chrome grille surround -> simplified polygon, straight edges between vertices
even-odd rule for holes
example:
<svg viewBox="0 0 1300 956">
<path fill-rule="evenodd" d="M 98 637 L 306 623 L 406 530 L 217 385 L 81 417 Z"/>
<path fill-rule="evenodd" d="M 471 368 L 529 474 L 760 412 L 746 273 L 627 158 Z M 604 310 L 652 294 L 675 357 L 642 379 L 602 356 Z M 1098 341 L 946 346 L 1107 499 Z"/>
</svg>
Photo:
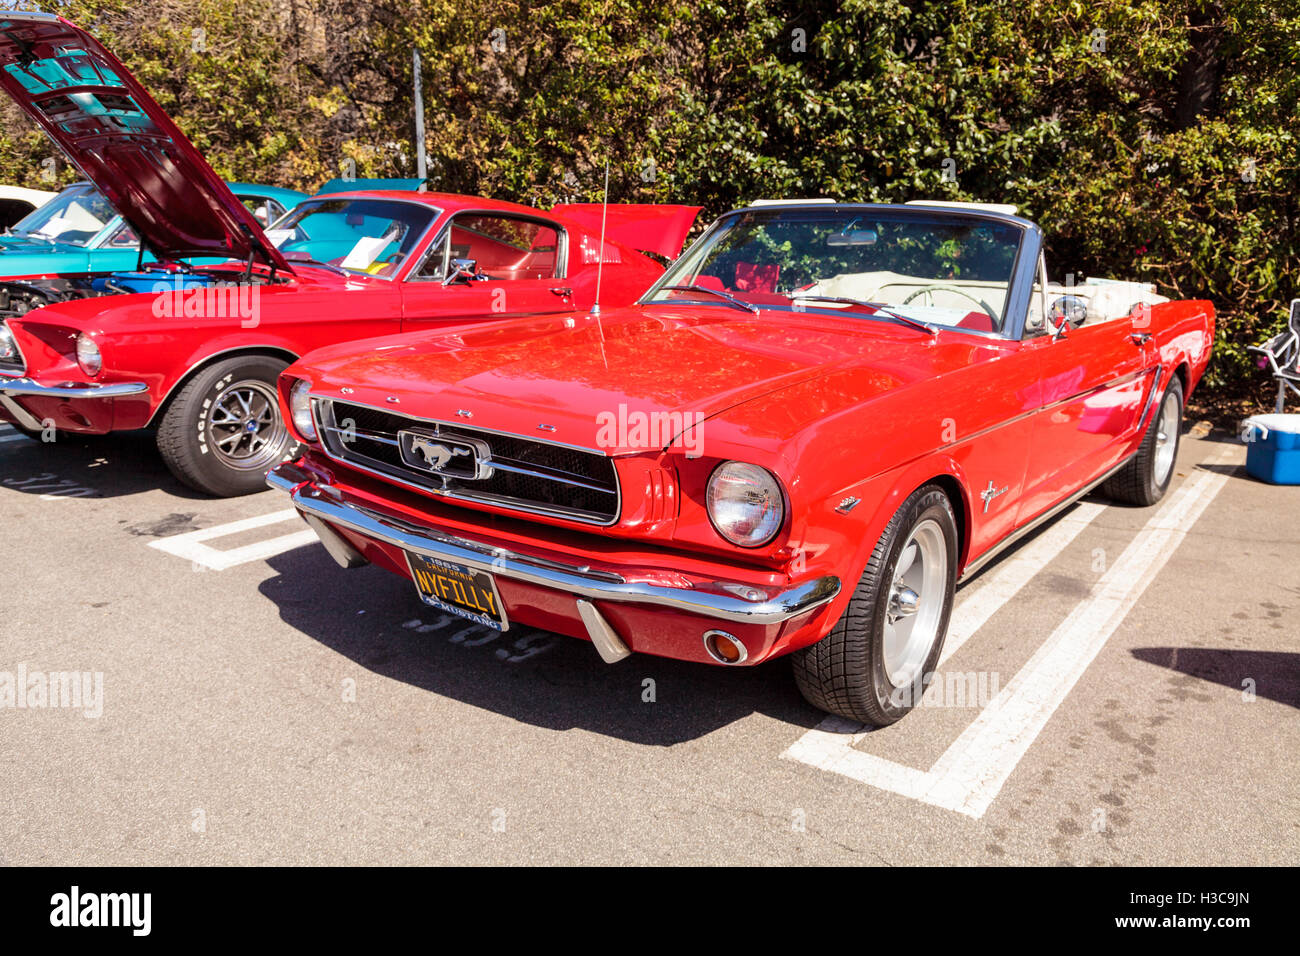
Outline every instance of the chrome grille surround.
<svg viewBox="0 0 1300 956">
<path fill-rule="evenodd" d="M 621 495 L 614 461 L 602 452 L 454 423 L 415 417 L 391 409 L 314 396 L 311 400 L 322 447 L 329 457 L 354 468 L 439 497 L 483 503 L 531 514 L 541 514 L 593 525 L 608 526 L 617 522 L 621 512 Z M 402 453 L 398 432 L 415 431 L 455 443 L 486 447 L 487 452 L 476 471 L 479 477 L 440 473 L 412 466 Z"/>
</svg>

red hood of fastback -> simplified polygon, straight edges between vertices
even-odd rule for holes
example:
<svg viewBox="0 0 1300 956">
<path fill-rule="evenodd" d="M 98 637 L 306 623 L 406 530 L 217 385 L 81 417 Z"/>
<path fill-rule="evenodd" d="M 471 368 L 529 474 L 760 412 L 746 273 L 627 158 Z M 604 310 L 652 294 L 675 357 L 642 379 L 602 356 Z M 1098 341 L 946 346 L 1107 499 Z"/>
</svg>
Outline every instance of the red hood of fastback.
<svg viewBox="0 0 1300 956">
<path fill-rule="evenodd" d="M 51 13 L 0 12 L 0 85 L 132 225 L 156 255 L 170 260 L 205 255 L 246 260 L 250 257 L 284 271 L 293 271 L 263 233 L 261 226 L 162 109 L 123 65 L 88 33 Z"/>
</svg>

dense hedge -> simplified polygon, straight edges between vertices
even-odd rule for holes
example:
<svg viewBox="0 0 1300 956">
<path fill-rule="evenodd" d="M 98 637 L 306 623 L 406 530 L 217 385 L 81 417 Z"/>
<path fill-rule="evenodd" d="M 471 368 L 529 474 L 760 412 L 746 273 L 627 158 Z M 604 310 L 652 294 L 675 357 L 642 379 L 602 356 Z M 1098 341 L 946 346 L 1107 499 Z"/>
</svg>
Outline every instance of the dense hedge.
<svg viewBox="0 0 1300 956">
<path fill-rule="evenodd" d="M 699 201 L 712 215 L 756 197 L 824 196 L 892 201 L 939 197 L 1014 202 L 1049 231 L 1050 272 L 1148 279 L 1168 295 L 1209 297 L 1219 310 L 1221 334 L 1209 383 L 1221 395 L 1268 391 L 1243 349 L 1283 325 L 1287 300 L 1300 292 L 1300 159 L 1296 158 L 1300 16 L 1296 0 L 1165 0 L 1161 2 L 804 0 L 734 2 L 589 0 L 542 4 L 501 0 L 379 0 L 366 4 L 327 0 L 73 0 L 46 6 L 92 28 L 140 77 L 224 175 L 306 188 L 352 168 L 359 175 L 411 174 L 413 165 L 409 50 L 422 51 L 427 135 L 434 187 L 548 204 L 563 198 L 598 199 L 605 161 L 611 161 L 613 199 Z M 0 153 L 0 181 L 38 185 L 50 147 L 6 106 Z"/>
</svg>

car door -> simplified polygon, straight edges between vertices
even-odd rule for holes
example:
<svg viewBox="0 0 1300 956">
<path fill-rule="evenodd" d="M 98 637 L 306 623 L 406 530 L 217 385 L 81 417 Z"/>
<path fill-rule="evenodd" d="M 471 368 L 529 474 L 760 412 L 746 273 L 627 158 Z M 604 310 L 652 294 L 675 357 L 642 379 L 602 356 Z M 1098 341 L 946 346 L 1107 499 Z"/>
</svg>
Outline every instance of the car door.
<svg viewBox="0 0 1300 956">
<path fill-rule="evenodd" d="M 1156 360 L 1140 313 L 1117 318 L 1089 317 L 1079 327 L 1069 325 L 1058 334 L 1048 322 L 1042 331 L 1026 334 L 1025 347 L 1037 357 L 1043 404 L 1035 415 L 1025 493 L 1021 502 L 1020 523 L 1031 520 L 1049 507 L 1107 473 L 1129 454 L 1155 378 Z"/>
<path fill-rule="evenodd" d="M 566 235 L 559 225 L 546 219 L 494 212 L 463 211 L 451 218 L 402 287 L 404 330 L 414 330 L 436 323 L 447 323 L 566 311 L 572 308 L 572 291 L 564 281 Z M 454 260 L 473 262 L 474 277 L 445 281 Z"/>
</svg>

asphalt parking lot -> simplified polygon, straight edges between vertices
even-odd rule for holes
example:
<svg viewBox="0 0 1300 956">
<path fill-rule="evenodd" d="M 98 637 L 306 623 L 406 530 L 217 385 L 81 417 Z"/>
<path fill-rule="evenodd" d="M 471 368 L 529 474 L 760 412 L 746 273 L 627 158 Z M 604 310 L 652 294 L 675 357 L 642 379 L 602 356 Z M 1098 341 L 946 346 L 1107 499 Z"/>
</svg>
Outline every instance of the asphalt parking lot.
<svg viewBox="0 0 1300 956">
<path fill-rule="evenodd" d="M 1183 439 L 1174 486 L 1158 508 L 1134 509 L 1087 498 L 960 589 L 937 699 L 893 727 L 871 732 L 820 716 L 798 696 L 784 661 L 730 671 L 636 656 L 609 667 L 587 643 L 529 630 L 501 635 L 445 618 L 419 603 L 409 582 L 373 568 L 341 572 L 275 492 L 227 501 L 198 498 L 167 474 L 146 434 L 43 445 L 0 427 L 0 501 L 6 555 L 0 566 L 0 674 L 84 673 L 88 692 L 78 707 L 5 706 L 0 711 L 0 862 L 11 864 L 509 863 L 1292 864 L 1300 863 L 1300 711 L 1300 489 L 1271 487 L 1245 477 L 1244 448 L 1226 433 Z"/>
</svg>

